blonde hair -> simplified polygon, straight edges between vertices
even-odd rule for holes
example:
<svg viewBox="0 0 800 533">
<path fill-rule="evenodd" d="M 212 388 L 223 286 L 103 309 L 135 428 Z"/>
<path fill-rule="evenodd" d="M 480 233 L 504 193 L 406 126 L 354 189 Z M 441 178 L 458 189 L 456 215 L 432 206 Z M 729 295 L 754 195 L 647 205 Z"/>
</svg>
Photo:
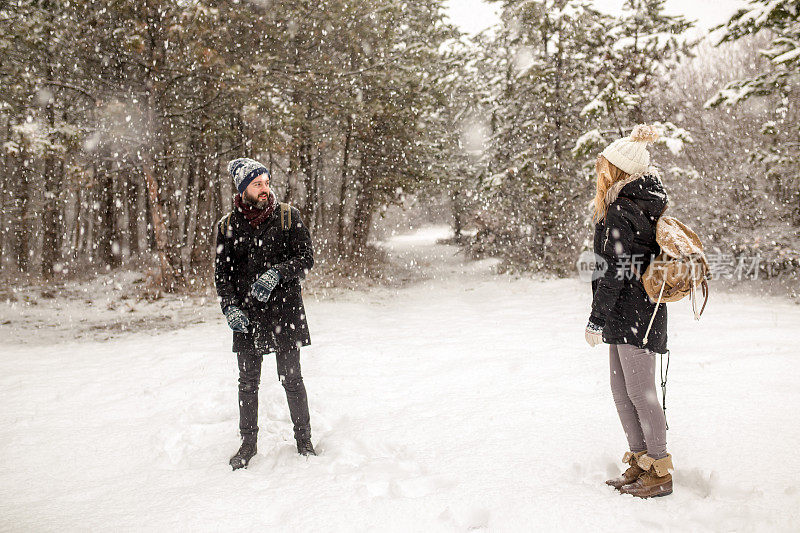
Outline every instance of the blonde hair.
<svg viewBox="0 0 800 533">
<path fill-rule="evenodd" d="M 611 163 L 601 154 L 597 159 L 595 168 L 597 177 L 596 182 L 596 194 L 594 200 L 594 207 L 593 222 L 597 223 L 601 221 L 605 218 L 608 206 L 606 202 L 606 197 L 609 190 L 613 184 L 628 178 L 629 174 L 623 171 Z"/>
</svg>

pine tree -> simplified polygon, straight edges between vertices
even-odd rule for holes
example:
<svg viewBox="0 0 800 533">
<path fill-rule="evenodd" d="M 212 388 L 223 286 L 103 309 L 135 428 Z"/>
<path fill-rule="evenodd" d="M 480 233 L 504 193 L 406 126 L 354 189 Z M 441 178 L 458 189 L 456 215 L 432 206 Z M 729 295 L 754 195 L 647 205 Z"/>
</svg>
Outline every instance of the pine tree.
<svg viewBox="0 0 800 533">
<path fill-rule="evenodd" d="M 664 0 L 627 0 L 623 5 L 621 17 L 615 19 L 607 18 L 604 22 L 603 40 L 591 76 L 596 83 L 591 90 L 592 100 L 586 104 L 581 113 L 592 127 L 580 137 L 573 148 L 573 155 L 586 158 L 588 172 L 593 166 L 592 156 L 614 139 L 626 135 L 636 123 L 656 123 L 662 134 L 661 143 L 671 143 L 673 148 L 691 139 L 689 134 L 668 121 L 662 121 L 657 109 L 649 101 L 649 96 L 665 78 L 668 71 L 675 67 L 682 58 L 690 57 L 696 43 L 689 41 L 684 33 L 693 25 L 683 17 L 664 14 Z"/>
<path fill-rule="evenodd" d="M 768 61 L 768 67 L 758 74 L 730 82 L 706 103 L 707 108 L 737 105 L 751 98 L 771 96 L 777 100 L 778 105 L 769 107 L 765 112 L 767 116 L 760 128 L 760 133 L 771 139 L 767 147 L 754 153 L 753 159 L 763 165 L 780 204 L 791 206 L 788 213 L 795 227 L 800 226 L 800 144 L 800 130 L 797 126 L 800 115 L 798 100 L 800 95 L 800 4 L 797 0 L 755 0 L 749 7 L 738 11 L 723 27 L 724 33 L 718 44 L 736 41 L 746 36 L 767 32 L 771 40 L 768 48 L 761 52 Z"/>
<path fill-rule="evenodd" d="M 544 269 L 566 274 L 582 238 L 580 234 L 582 183 L 579 167 L 569 153 L 584 124 L 580 115 L 593 60 L 600 43 L 601 27 L 604 17 L 585 2 L 560 0 L 541 1 L 504 1 L 503 25 L 488 54 L 493 83 L 491 108 L 493 125 L 489 167 L 486 173 L 486 212 L 480 217 L 486 227 L 479 235 L 478 247 L 503 254 L 509 268 Z"/>
<path fill-rule="evenodd" d="M 440 45 L 455 34 L 443 21 L 443 7 L 438 0 L 403 3 L 381 0 L 366 14 L 363 5 L 345 0 L 252 2 L 151 0 L 71 1 L 22 0 L 0 5 L 1 49 L 10 60 L 0 70 L 6 89 L 0 97 L 2 188 L 4 206 L 0 246 L 4 269 L 22 271 L 35 261 L 49 277 L 59 264 L 68 263 L 60 272 L 112 269 L 124 262 L 150 269 L 153 291 L 185 289 L 193 277 L 207 276 L 213 254 L 214 222 L 230 208 L 234 190 L 224 164 L 233 157 L 248 156 L 263 160 L 272 172 L 275 191 L 300 209 L 319 246 L 322 266 L 333 253 L 359 258 L 368 245 L 374 213 L 420 187 L 446 180 L 447 167 L 435 163 L 448 157 L 440 142 L 447 78 Z M 69 254 L 56 244 L 62 235 Z"/>
</svg>

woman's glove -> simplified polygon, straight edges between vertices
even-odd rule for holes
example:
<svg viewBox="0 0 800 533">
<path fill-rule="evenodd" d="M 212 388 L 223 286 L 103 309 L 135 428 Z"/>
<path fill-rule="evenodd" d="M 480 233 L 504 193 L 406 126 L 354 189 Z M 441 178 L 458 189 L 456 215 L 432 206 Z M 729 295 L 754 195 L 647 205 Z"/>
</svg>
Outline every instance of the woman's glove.
<svg viewBox="0 0 800 533">
<path fill-rule="evenodd" d="M 248 331 L 247 327 L 249 324 L 249 320 L 246 314 L 240 309 L 234 306 L 227 306 L 223 312 L 230 328 L 236 332 L 247 333 Z"/>
<path fill-rule="evenodd" d="M 278 284 L 281 278 L 280 273 L 276 270 L 271 268 L 259 277 L 253 284 L 251 288 L 251 295 L 262 302 L 268 302 L 271 293 Z"/>
<path fill-rule="evenodd" d="M 602 333 L 603 327 L 594 323 L 590 320 L 587 325 L 585 331 L 585 338 L 587 343 L 592 347 L 593 347 L 603 342 Z"/>
</svg>

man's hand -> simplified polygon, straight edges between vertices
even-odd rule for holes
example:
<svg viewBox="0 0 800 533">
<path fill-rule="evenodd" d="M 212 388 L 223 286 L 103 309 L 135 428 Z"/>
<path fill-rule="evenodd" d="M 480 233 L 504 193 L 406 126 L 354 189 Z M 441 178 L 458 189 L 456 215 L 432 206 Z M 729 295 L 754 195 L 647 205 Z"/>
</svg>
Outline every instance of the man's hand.
<svg viewBox="0 0 800 533">
<path fill-rule="evenodd" d="M 246 314 L 240 309 L 234 306 L 227 306 L 223 312 L 230 328 L 236 332 L 247 333 L 248 331 L 249 320 Z"/>
<path fill-rule="evenodd" d="M 587 325 L 585 331 L 585 338 L 587 343 L 592 347 L 593 347 L 603 342 L 602 333 L 603 327 L 598 325 L 594 323 L 590 320 Z"/>
<path fill-rule="evenodd" d="M 270 269 L 260 276 L 253 284 L 251 288 L 251 294 L 257 299 L 262 302 L 267 302 L 272 292 L 279 282 L 281 277 L 279 272 L 274 269 Z"/>
</svg>

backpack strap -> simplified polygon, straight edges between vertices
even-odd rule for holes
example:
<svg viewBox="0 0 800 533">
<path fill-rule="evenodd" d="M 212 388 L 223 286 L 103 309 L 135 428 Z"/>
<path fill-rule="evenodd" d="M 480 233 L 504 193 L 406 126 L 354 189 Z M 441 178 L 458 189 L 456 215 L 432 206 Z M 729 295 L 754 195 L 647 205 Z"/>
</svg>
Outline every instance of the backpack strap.
<svg viewBox="0 0 800 533">
<path fill-rule="evenodd" d="M 233 210 L 220 219 L 218 225 L 220 232 L 224 227 L 225 235 L 229 236 L 231 229 L 231 219 L 233 212 Z"/>
<path fill-rule="evenodd" d="M 664 368 L 663 359 L 665 354 L 660 354 L 660 371 L 662 394 L 662 406 L 665 418 L 665 429 L 669 430 L 668 423 L 666 417 L 666 389 L 670 358 L 670 352 L 668 349 L 666 353 L 667 358 L 666 371 Z"/>
<path fill-rule="evenodd" d="M 283 231 L 289 231 L 291 227 L 291 205 L 287 203 L 282 202 L 280 203 L 281 219 L 281 226 Z"/>
<path fill-rule="evenodd" d="M 696 298 L 696 290 L 694 285 L 690 288 L 691 292 L 690 297 L 691 297 L 692 307 L 694 314 L 695 320 L 699 320 L 702 315 L 705 308 L 708 300 L 709 294 L 708 284 L 705 278 L 701 283 L 701 288 L 704 299 L 703 303 L 699 312 L 697 311 Z"/>
<path fill-rule="evenodd" d="M 643 341 L 644 344 L 647 344 L 650 332 L 655 318 L 660 306 L 666 282 L 666 279 L 662 283 L 658 298 L 653 312 L 646 331 Z"/>
</svg>

